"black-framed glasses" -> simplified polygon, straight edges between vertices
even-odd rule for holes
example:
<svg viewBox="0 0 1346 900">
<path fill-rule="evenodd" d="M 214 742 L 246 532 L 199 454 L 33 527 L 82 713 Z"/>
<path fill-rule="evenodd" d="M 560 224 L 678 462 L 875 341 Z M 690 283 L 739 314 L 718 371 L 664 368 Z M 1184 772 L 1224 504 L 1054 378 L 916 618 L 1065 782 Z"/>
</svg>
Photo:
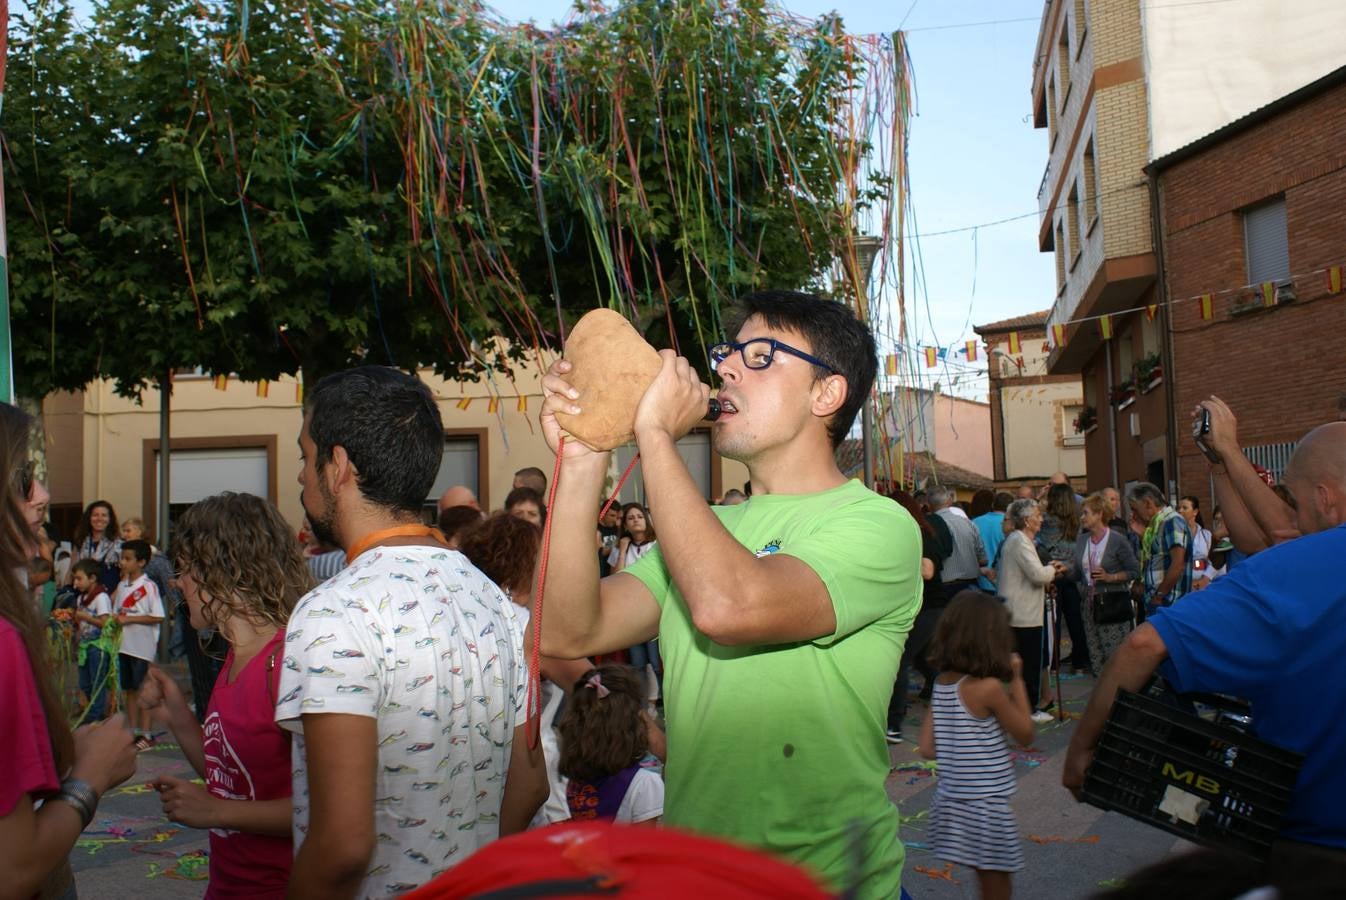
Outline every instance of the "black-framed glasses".
<svg viewBox="0 0 1346 900">
<path fill-rule="evenodd" d="M 760 370 L 768 368 L 772 363 L 776 352 L 781 351 L 791 354 L 827 371 L 831 374 L 839 374 L 836 368 L 814 356 L 773 338 L 756 338 L 741 342 L 724 342 L 713 344 L 708 348 L 712 371 L 718 371 L 719 364 L 733 352 L 738 351 L 744 364 L 749 369 Z"/>
</svg>

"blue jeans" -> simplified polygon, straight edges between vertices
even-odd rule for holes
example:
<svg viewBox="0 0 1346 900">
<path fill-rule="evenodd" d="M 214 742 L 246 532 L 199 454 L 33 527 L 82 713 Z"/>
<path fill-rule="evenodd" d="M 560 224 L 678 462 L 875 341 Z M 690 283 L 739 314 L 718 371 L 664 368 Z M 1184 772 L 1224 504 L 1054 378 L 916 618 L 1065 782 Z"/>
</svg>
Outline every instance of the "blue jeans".
<svg viewBox="0 0 1346 900">
<path fill-rule="evenodd" d="M 101 721 L 105 715 L 108 673 L 111 662 L 109 655 L 98 646 L 92 643 L 85 645 L 85 662 L 78 667 L 79 689 L 88 699 L 90 705 L 84 721 L 89 722 Z"/>
<path fill-rule="evenodd" d="M 662 670 L 662 662 L 658 650 L 657 640 L 652 640 L 630 647 L 629 652 L 632 666 L 642 672 L 646 664 L 652 665 L 656 674 L 660 674 Z"/>
</svg>

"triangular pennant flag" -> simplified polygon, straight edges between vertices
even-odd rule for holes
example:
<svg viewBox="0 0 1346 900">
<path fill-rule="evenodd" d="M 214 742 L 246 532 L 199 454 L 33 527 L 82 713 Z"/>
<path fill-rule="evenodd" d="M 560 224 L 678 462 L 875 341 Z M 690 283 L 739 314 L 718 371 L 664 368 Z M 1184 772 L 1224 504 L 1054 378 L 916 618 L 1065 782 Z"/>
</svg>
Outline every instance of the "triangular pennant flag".
<svg viewBox="0 0 1346 900">
<path fill-rule="evenodd" d="M 469 397 L 462 397 L 456 404 L 457 408 L 461 410 L 467 410 L 469 407 L 473 398 Z"/>
<path fill-rule="evenodd" d="M 1342 288 L 1342 280 L 1343 270 L 1341 266 L 1333 266 L 1328 268 L 1326 272 L 1327 282 L 1327 289 L 1329 294 L 1336 294 L 1341 292 Z"/>
<path fill-rule="evenodd" d="M 1158 309 L 1158 304 L 1150 304 L 1145 307 L 1145 313 L 1148 321 L 1153 321 L 1156 317 Z"/>
<path fill-rule="evenodd" d="M 1274 281 L 1267 281 L 1260 284 L 1260 289 L 1265 307 L 1271 307 L 1276 305 L 1276 299 L 1277 295 L 1276 284 Z"/>
<path fill-rule="evenodd" d="M 928 368 L 937 366 L 937 352 L 936 348 L 926 347 L 924 351 L 926 366 Z"/>
<path fill-rule="evenodd" d="M 1053 338 L 1057 347 L 1064 346 L 1066 339 L 1066 324 L 1053 324 L 1051 327 Z"/>
<path fill-rule="evenodd" d="M 937 349 L 937 358 L 940 360 L 944 360 L 947 358 L 948 348 L 941 347 Z"/>
<path fill-rule="evenodd" d="M 894 376 L 898 374 L 898 358 L 896 354 L 889 354 L 885 356 L 884 365 L 885 375 Z"/>
<path fill-rule="evenodd" d="M 528 406 L 527 396 L 522 395 L 518 397 L 517 404 L 517 412 L 527 412 Z"/>
<path fill-rule="evenodd" d="M 1214 319 L 1213 300 L 1213 294 L 1205 294 L 1200 296 L 1200 310 L 1201 318 L 1208 321 Z"/>
<path fill-rule="evenodd" d="M 263 379 L 258 381 L 256 387 L 256 395 L 260 398 L 267 398 L 269 395 L 269 380 Z"/>
<path fill-rule="evenodd" d="M 1113 336 L 1113 329 L 1112 320 L 1110 315 L 1105 315 L 1100 318 L 1099 323 L 1101 335 L 1103 340 L 1111 340 Z"/>
<path fill-rule="evenodd" d="M 499 402 L 499 398 L 495 396 L 491 396 L 488 400 L 488 414 L 495 414 L 498 412 Z"/>
<path fill-rule="evenodd" d="M 1021 353 L 1021 345 L 1018 332 L 1010 332 L 1008 343 L 1010 355 L 1017 355 Z"/>
<path fill-rule="evenodd" d="M 215 376 L 213 383 L 216 390 L 223 391 L 227 390 L 228 382 L 228 375 L 226 374 Z"/>
<path fill-rule="evenodd" d="M 977 341 L 973 340 L 966 341 L 965 349 L 969 362 L 976 361 L 978 358 L 978 352 Z"/>
</svg>

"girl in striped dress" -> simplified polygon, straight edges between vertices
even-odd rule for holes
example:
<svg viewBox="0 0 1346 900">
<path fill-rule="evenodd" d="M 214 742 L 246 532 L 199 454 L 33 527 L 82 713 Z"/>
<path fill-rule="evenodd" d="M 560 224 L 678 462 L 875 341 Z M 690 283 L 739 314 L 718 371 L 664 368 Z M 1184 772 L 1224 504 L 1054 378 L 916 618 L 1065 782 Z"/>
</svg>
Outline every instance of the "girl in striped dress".
<svg viewBox="0 0 1346 900">
<path fill-rule="evenodd" d="M 969 589 L 954 598 L 939 621 L 931 651 L 931 663 L 940 674 L 935 681 L 930 707 L 921 731 L 919 750 L 924 757 L 938 760 L 938 780 L 931 810 L 933 850 L 939 858 L 976 869 L 982 900 L 1002 900 L 1011 896 L 1011 873 L 1023 869 L 1023 855 L 1009 798 L 1016 785 L 1006 734 L 1022 745 L 1031 742 L 1034 731 L 1030 706 L 1008 614 L 997 598 Z"/>
</svg>

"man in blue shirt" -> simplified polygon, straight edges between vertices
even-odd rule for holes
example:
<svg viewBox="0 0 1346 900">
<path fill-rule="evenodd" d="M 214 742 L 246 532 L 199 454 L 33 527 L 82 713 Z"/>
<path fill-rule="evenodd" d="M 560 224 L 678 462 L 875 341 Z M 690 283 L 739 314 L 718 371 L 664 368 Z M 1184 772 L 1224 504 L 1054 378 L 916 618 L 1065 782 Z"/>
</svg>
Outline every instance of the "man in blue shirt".
<svg viewBox="0 0 1346 900">
<path fill-rule="evenodd" d="M 980 533 L 986 554 L 993 573 L 999 549 L 1005 538 L 1003 527 L 1005 513 L 1013 499 L 1007 492 L 999 492 L 994 497 L 992 510 L 976 517 L 972 521 Z M 996 591 L 995 584 L 983 573 L 978 580 L 978 585 L 982 590 L 992 593 Z"/>
<path fill-rule="evenodd" d="M 1129 636 L 1103 673 L 1069 746 L 1062 782 L 1078 796 L 1118 687 L 1138 692 L 1157 669 L 1178 692 L 1218 692 L 1239 696 L 1251 702 L 1255 732 L 1265 741 L 1306 755 L 1282 829 L 1283 838 L 1346 850 L 1346 768 L 1340 764 L 1346 757 L 1346 629 L 1341 622 L 1346 606 L 1346 584 L 1340 566 L 1346 552 L 1346 422 L 1333 422 L 1315 429 L 1300 442 L 1284 477 L 1297 502 L 1298 529 L 1304 536 L 1256 554 L 1204 590 L 1187 596 L 1177 605 L 1160 610 Z"/>
</svg>

